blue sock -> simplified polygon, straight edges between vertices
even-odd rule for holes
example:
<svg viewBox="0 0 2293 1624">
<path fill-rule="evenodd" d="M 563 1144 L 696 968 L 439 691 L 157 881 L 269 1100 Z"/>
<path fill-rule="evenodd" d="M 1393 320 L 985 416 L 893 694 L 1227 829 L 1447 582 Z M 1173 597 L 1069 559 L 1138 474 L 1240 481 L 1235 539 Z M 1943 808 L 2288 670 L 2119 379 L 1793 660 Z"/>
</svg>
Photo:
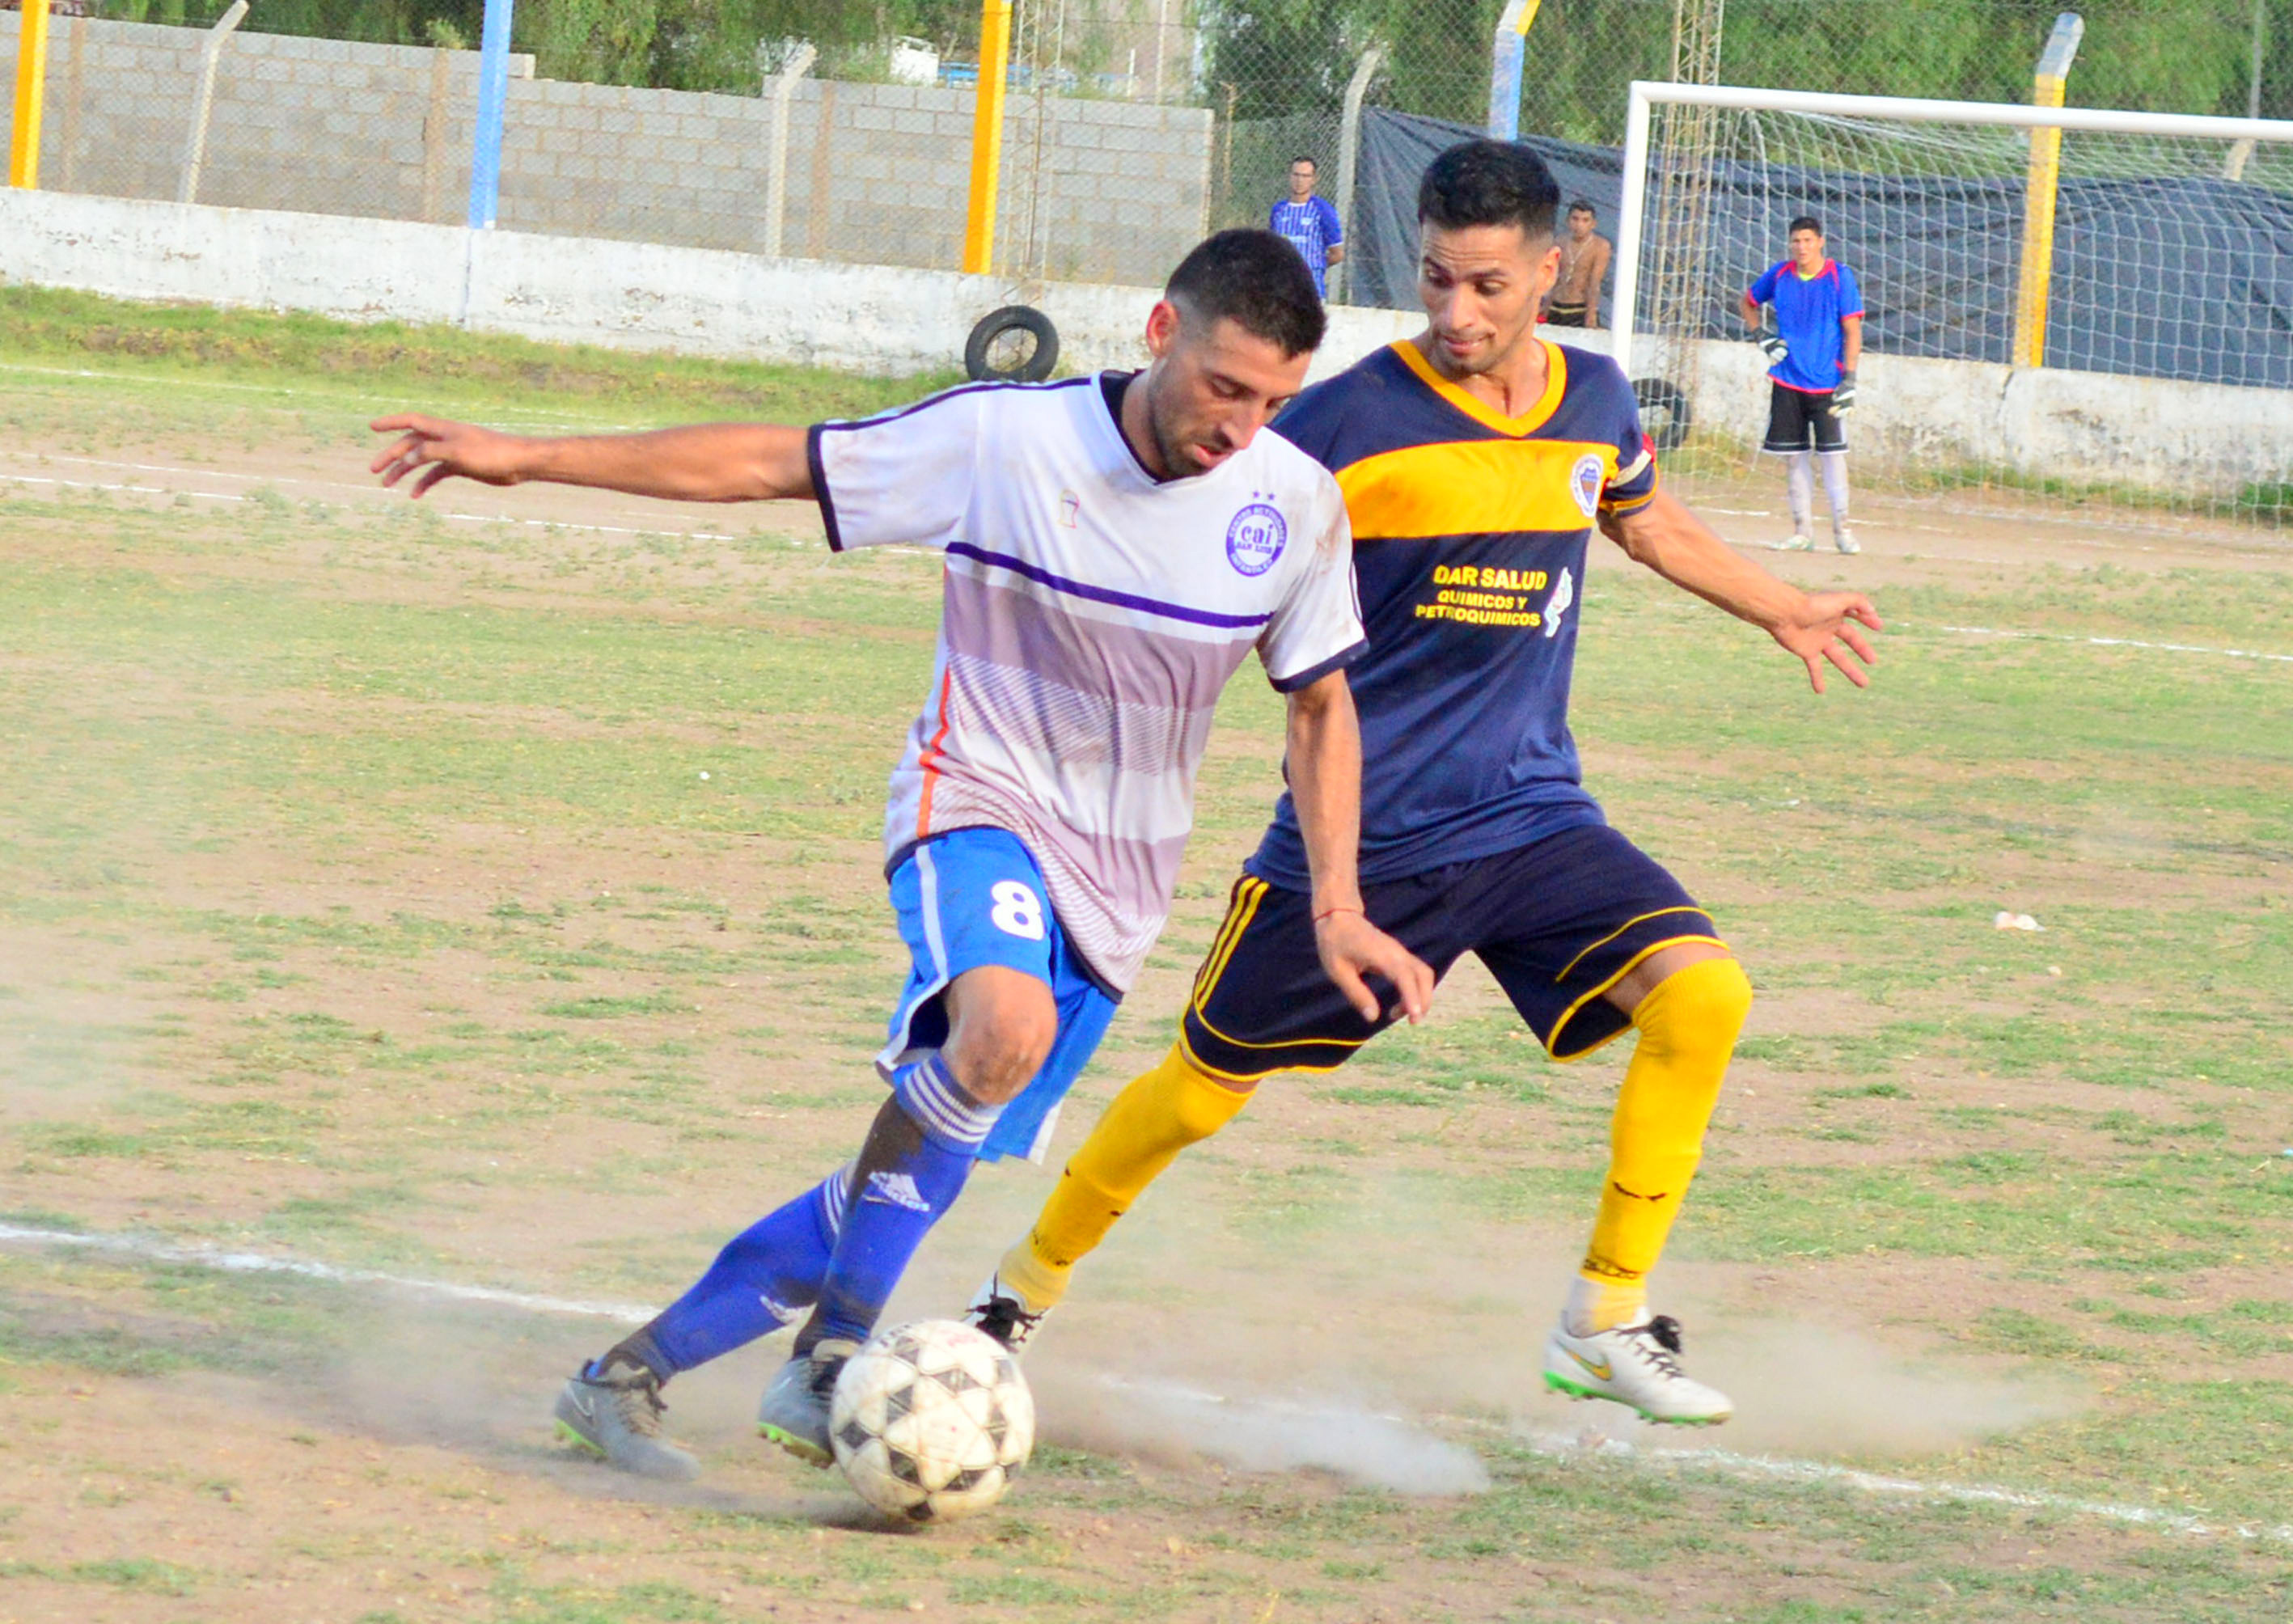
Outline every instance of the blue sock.
<svg viewBox="0 0 2293 1624">
<path fill-rule="evenodd" d="M 696 1367 L 777 1329 L 809 1308 L 816 1298 L 842 1224 L 852 1168 L 849 1164 L 727 1242 L 703 1277 L 645 1329 L 650 1349 L 639 1344 L 636 1350 L 663 1378 Z"/>
<path fill-rule="evenodd" d="M 976 1151 L 1001 1109 L 981 1104 L 958 1084 L 937 1053 L 895 1072 L 894 1100 L 920 1136 L 914 1146 L 858 1176 L 844 1225 L 818 1296 L 819 1308 L 806 1337 L 863 1341 L 871 1333 L 886 1303 L 927 1232 L 959 1196 L 976 1159 Z"/>
</svg>

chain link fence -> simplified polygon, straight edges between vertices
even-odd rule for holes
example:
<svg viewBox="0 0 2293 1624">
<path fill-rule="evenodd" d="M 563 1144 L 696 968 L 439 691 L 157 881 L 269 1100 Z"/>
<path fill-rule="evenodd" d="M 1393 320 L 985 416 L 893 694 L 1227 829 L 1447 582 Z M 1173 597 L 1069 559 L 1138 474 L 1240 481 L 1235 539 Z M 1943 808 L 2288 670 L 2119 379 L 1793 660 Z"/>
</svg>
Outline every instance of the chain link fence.
<svg viewBox="0 0 2293 1624">
<path fill-rule="evenodd" d="M 520 0 L 499 216 L 505 228 L 950 269 L 961 256 L 980 20 L 968 0 Z M 1341 196 L 1361 118 L 1389 111 L 1484 127 L 1501 0 L 1015 0 L 996 269 L 1009 278 L 1153 282 L 1204 229 L 1265 220 L 1296 156 L 1317 160 L 1321 191 L 1356 213 L 1361 200 Z M 54 189 L 418 220 L 458 221 L 467 179 L 481 0 L 257 0 L 237 34 L 211 35 L 223 0 L 76 0 L 53 23 L 45 177 Z M 1608 148 L 1621 143 L 1629 82 L 1675 72 L 1677 30 L 1712 35 L 1719 82 L 1876 93 L 2022 101 L 2056 0 L 1541 0 L 1526 37 L 1519 113 L 1521 133 Z M 2293 0 L 2093 0 L 2071 102 L 2208 113 L 2293 113 Z M 212 53 L 212 89 L 202 122 L 200 83 Z"/>
<path fill-rule="evenodd" d="M 1489 124 L 1493 51 L 1503 0 L 1014 0 L 994 271 L 1017 297 L 1046 279 L 1153 286 L 1207 229 L 1267 221 L 1297 157 L 1317 161 L 1319 190 L 1341 207 L 1352 251 L 1331 279 L 1333 300 L 1412 308 L 1414 190 L 1425 154 Z M 504 229 L 853 263 L 954 269 L 963 254 L 981 20 L 973 0 L 518 0 L 498 212 Z M 474 131 L 482 0 L 255 0 L 237 32 L 218 31 L 224 0 L 83 0 L 55 9 L 51 33 L 43 182 L 53 190 L 449 223 L 464 218 Z M 1541 0 L 1523 39 L 1518 128 L 1613 221 L 1630 83 L 1677 76 L 1739 85 L 2023 102 L 2057 0 Z M 2201 114 L 2293 115 L 2293 0 L 2089 0 L 2069 102 Z M 1643 286 L 1708 303 L 1702 225 L 1669 219 L 1658 187 Z M 1792 160 L 1871 181 L 1903 168 L 1902 144 L 1833 135 Z M 1923 184 L 2013 180 L 2013 152 L 1920 150 Z M 1659 170 L 1724 146 L 1718 126 L 1675 115 L 1659 120 Z M 2269 198 L 2293 196 L 2286 163 L 2254 161 L 2238 177 Z M 1699 309 L 1649 306 L 1647 330 L 1712 331 Z M 1872 263 L 1893 251 L 1882 214 L 1848 250 Z M 2198 376 L 2203 343 L 2179 346 L 2161 376 Z M 16 20 L 0 0 L 0 72 L 13 73 Z M 1964 326 L 1989 335 L 1998 313 L 1971 301 Z M 1873 351 L 1887 353 L 1891 317 L 1874 310 Z M 2257 503 L 2279 517 L 2293 473 Z"/>
</svg>

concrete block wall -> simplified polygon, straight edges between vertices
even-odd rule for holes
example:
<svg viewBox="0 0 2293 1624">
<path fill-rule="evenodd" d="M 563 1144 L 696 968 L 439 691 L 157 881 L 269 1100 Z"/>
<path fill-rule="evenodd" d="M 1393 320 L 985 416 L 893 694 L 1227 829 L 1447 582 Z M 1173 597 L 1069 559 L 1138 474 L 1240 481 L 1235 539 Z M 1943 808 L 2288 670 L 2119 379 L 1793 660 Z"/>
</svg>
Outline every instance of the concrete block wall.
<svg viewBox="0 0 2293 1624">
<path fill-rule="evenodd" d="M 0 189 L 0 282 L 69 287 L 119 297 L 309 311 L 349 319 L 446 323 L 562 343 L 821 365 L 891 376 L 957 368 L 970 327 L 1010 295 L 1002 279 L 882 265 L 860 276 L 835 264 L 689 247 L 425 224 Z M 1144 327 L 1155 289 L 1106 284 L 1035 284 L 1030 296 L 1058 326 L 1063 363 L 1079 369 L 1145 365 Z M 1323 377 L 1419 323 L 1398 311 L 1338 310 L 1309 376 Z"/>
<path fill-rule="evenodd" d="M 463 121 L 463 150 L 450 166 L 442 164 L 438 107 L 474 102 L 477 55 L 241 31 L 232 35 L 219 58 L 199 198 L 205 202 L 404 219 L 460 218 L 467 172 L 467 118 Z M 52 21 L 42 160 L 43 188 L 109 196 L 173 198 L 180 182 L 206 34 L 199 29 L 61 17 Z M 13 75 L 20 17 L 0 13 L 0 74 Z M 531 75 L 532 58 L 514 58 L 513 74 Z"/>
<path fill-rule="evenodd" d="M 241 32 L 221 56 L 199 201 L 222 205 L 450 223 L 464 216 L 476 85 L 476 55 Z M 499 223 L 521 230 L 754 252 L 763 245 L 772 126 L 768 100 L 535 80 L 529 57 L 509 86 Z M 998 263 L 1038 263 L 1049 279 L 1156 283 L 1203 232 L 1209 206 L 1211 116 L 1202 109 L 1019 96 L 1007 112 Z M 790 96 L 782 250 L 807 257 L 943 269 L 959 263 L 964 230 L 974 94 L 967 90 L 802 81 Z M 204 33 L 192 29 L 60 18 L 52 35 L 43 184 L 49 190 L 151 199 L 176 196 Z M 0 83 L 13 73 L 17 17 L 0 12 Z"/>
</svg>

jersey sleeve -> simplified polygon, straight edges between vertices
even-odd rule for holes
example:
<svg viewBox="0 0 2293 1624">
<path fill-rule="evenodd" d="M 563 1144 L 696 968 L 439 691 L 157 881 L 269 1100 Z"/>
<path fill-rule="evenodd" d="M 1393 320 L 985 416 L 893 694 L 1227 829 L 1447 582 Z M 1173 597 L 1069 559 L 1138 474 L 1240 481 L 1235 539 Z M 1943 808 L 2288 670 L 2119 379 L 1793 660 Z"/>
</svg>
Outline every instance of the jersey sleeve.
<svg viewBox="0 0 2293 1624">
<path fill-rule="evenodd" d="M 831 550 L 887 545 L 943 547 L 957 537 L 970 504 L 984 418 L 993 390 L 970 387 L 952 390 L 915 405 L 866 419 L 815 424 L 807 433 L 807 455 L 813 484 Z"/>
<path fill-rule="evenodd" d="M 1638 403 L 1630 386 L 1618 373 L 1614 381 L 1611 441 L 1616 453 L 1616 471 L 1604 484 L 1599 505 L 1604 514 L 1628 514 L 1646 506 L 1656 496 L 1658 481 L 1653 448 L 1649 442 L 1639 417 Z"/>
<path fill-rule="evenodd" d="M 1771 266 L 1754 280 L 1747 290 L 1746 296 L 1755 304 L 1770 303 L 1774 298 L 1779 266 Z"/>
<path fill-rule="evenodd" d="M 1841 315 L 1842 319 L 1861 317 L 1865 312 L 1859 283 L 1853 272 L 1843 264 L 1839 266 Z"/>
<path fill-rule="evenodd" d="M 1310 544 L 1310 553 L 1290 590 L 1258 641 L 1258 652 L 1273 688 L 1285 693 L 1300 690 L 1355 661 L 1367 648 L 1353 570 L 1351 532 L 1344 505 L 1333 480 L 1317 505 L 1321 527 L 1315 536 L 1299 538 Z"/>
</svg>

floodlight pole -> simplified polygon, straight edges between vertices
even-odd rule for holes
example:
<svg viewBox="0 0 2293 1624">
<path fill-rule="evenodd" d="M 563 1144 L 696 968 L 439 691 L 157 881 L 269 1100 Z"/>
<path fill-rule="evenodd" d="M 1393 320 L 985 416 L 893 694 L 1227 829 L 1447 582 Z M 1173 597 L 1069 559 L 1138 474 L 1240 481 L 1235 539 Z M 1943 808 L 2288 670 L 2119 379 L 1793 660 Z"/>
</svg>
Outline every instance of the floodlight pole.
<svg viewBox="0 0 2293 1624">
<path fill-rule="evenodd" d="M 48 36 L 49 0 L 24 0 L 21 7 L 10 152 L 9 183 L 12 188 L 37 190 Z"/>
<path fill-rule="evenodd" d="M 2044 362 L 2062 133 L 2059 126 L 2031 129 L 2025 210 L 2011 360 L 2017 367 L 2042 367 Z M 2065 103 L 2067 77 L 2083 35 L 2085 23 L 2078 13 L 2060 13 L 2035 71 L 2031 101 L 2033 107 L 2061 109 Z"/>
<path fill-rule="evenodd" d="M 497 223 L 508 75 L 508 58 L 514 0 L 485 0 L 481 45 L 478 91 L 467 220 L 471 230 L 492 230 Z"/>
<path fill-rule="evenodd" d="M 1541 0 L 1507 0 L 1493 38 L 1491 89 L 1487 128 L 1490 137 L 1507 141 L 1517 140 L 1526 36 L 1540 9 Z"/>
<path fill-rule="evenodd" d="M 988 275 L 993 267 L 1013 0 L 984 0 L 983 6 L 966 230 L 961 269 L 966 274 Z"/>
</svg>

